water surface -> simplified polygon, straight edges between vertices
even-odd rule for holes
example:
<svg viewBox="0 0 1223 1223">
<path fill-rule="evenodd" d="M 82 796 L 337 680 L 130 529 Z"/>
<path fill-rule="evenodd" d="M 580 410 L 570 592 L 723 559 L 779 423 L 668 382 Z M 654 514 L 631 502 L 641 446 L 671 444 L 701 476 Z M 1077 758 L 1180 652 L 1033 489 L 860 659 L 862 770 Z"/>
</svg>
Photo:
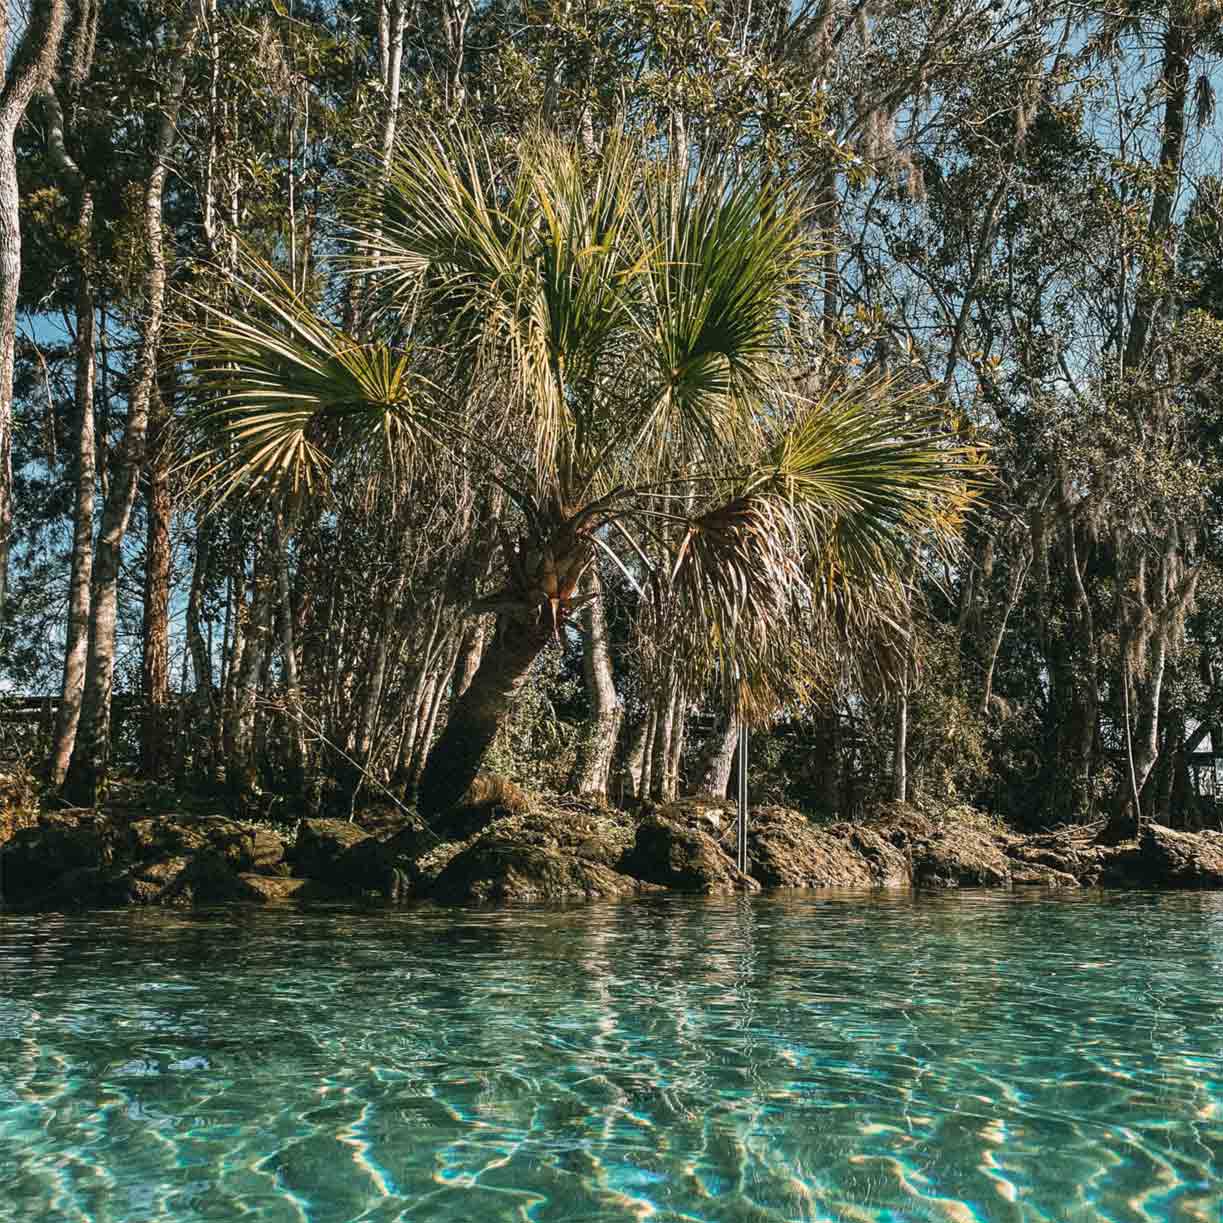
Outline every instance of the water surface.
<svg viewBox="0 0 1223 1223">
<path fill-rule="evenodd" d="M 840 1223 L 1138 1223 L 1223 1220 L 1223 896 L 979 894 L 939 896 L 817 895 L 712 901 L 672 898 L 553 911 L 129 911 L 79 916 L 0 916 L 0 1219 L 5 1223 L 468 1221 L 723 1223 L 812 1220 Z"/>
</svg>

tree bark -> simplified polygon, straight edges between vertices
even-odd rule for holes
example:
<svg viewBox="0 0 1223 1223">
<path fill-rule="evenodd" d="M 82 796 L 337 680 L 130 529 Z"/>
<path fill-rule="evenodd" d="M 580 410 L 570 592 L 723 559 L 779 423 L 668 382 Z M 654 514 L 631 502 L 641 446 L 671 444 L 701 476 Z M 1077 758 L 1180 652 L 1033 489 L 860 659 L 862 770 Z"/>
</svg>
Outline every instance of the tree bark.
<svg viewBox="0 0 1223 1223">
<path fill-rule="evenodd" d="M 635 796 L 640 802 L 649 798 L 652 790 L 652 777 L 654 753 L 654 745 L 659 729 L 657 702 L 653 701 L 644 718 L 644 729 L 642 741 L 640 766 L 636 777 L 637 785 Z"/>
<path fill-rule="evenodd" d="M 666 683 L 663 689 L 656 697 L 656 705 L 658 712 L 651 752 L 650 796 L 659 801 L 669 801 L 668 768 L 673 719 L 675 714 L 676 696 L 676 685 L 668 670 Z"/>
<path fill-rule="evenodd" d="M 152 169 L 146 184 L 143 221 L 148 263 L 145 279 L 145 314 L 140 332 L 140 346 L 124 434 L 111 474 L 95 555 L 89 648 L 80 727 L 65 783 L 65 797 L 78 806 L 93 806 L 108 765 L 110 709 L 115 659 L 118 589 L 122 546 L 132 511 L 145 456 L 150 402 L 153 395 L 165 297 L 166 269 L 163 241 L 162 197 L 185 83 L 188 50 L 200 17 L 198 0 L 191 0 L 181 14 L 170 61 L 169 83 L 155 143 Z"/>
<path fill-rule="evenodd" d="M 609 648 L 602 588 L 597 572 L 593 568 L 588 577 L 587 592 L 594 596 L 582 609 L 584 637 L 583 670 L 590 711 L 582 736 L 570 783 L 575 793 L 607 801 L 610 771 L 616 745 L 621 716 L 615 685 Z"/>
<path fill-rule="evenodd" d="M 481 617 L 474 618 L 464 634 L 454 677 L 452 700 L 456 700 L 463 696 L 469 687 L 479 667 L 483 652 L 487 630 L 486 619 Z"/>
<path fill-rule="evenodd" d="M 719 799 L 726 798 L 733 761 L 738 741 L 739 720 L 732 712 L 727 714 L 721 727 L 714 732 L 706 746 L 700 762 L 698 792 Z"/>
<path fill-rule="evenodd" d="M 61 693 L 48 771 L 51 785 L 58 789 L 65 779 L 75 742 L 82 705 L 88 651 L 93 550 L 93 518 L 96 474 L 94 399 L 96 368 L 96 339 L 90 257 L 86 246 L 82 253 L 77 292 L 77 344 L 75 382 L 77 433 L 74 460 L 74 520 L 67 628 Z M 78 216 L 78 225 L 84 245 L 91 241 L 93 200 L 86 190 Z"/>
<path fill-rule="evenodd" d="M 161 776 L 170 759 L 169 678 L 169 610 L 171 579 L 171 566 L 169 469 L 166 455 L 170 414 L 160 389 L 155 383 L 150 399 L 149 444 L 145 498 L 146 514 L 145 576 L 142 633 L 142 687 L 141 762 L 144 776 L 154 778 Z"/>
<path fill-rule="evenodd" d="M 899 803 L 906 803 L 908 795 L 907 749 L 909 711 L 907 683 L 902 682 L 897 694 L 894 715 L 892 801 Z"/>
<path fill-rule="evenodd" d="M 1195 37 L 1190 25 L 1190 18 L 1177 12 L 1178 5 L 1173 3 L 1164 37 L 1164 53 L 1160 77 L 1161 91 L 1165 100 L 1162 138 L 1159 159 L 1159 176 L 1153 197 L 1147 236 L 1152 243 L 1160 242 L 1168 230 L 1179 185 L 1186 130 L 1186 108 L 1191 59 L 1195 50 Z M 1149 338 L 1162 295 L 1150 282 L 1149 275 L 1138 291 L 1124 355 L 1124 368 L 1128 373 L 1138 369 L 1145 357 Z"/>
<path fill-rule="evenodd" d="M 0 625 L 4 624 L 7 595 L 7 580 L 12 528 L 12 430 L 16 319 L 22 260 L 18 171 L 15 144 L 17 130 L 36 91 L 48 84 L 55 68 L 67 15 L 67 0 L 33 0 L 25 29 L 10 57 L 8 53 L 9 7 L 0 14 L 0 48 L 5 58 L 0 61 L 0 259 Z"/>
<path fill-rule="evenodd" d="M 451 711 L 446 727 L 428 756 L 418 790 L 418 808 L 428 819 L 447 811 L 457 805 L 478 773 L 482 758 L 493 741 L 513 701 L 528 680 L 532 666 L 552 636 L 553 629 L 543 618 L 533 623 L 503 616 L 470 686 Z"/>
</svg>

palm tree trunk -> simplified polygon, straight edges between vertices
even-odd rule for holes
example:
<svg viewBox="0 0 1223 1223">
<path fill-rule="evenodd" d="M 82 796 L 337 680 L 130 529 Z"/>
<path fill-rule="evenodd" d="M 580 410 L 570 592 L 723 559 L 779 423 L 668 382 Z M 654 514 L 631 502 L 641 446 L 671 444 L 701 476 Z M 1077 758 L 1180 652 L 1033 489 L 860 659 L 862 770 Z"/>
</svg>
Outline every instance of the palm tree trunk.
<svg viewBox="0 0 1223 1223">
<path fill-rule="evenodd" d="M 699 771 L 698 793 L 705 794 L 717 799 L 724 799 L 727 794 L 733 760 L 738 740 L 739 724 L 738 719 L 733 712 L 727 714 L 723 725 L 711 736 L 702 756 Z"/>
<path fill-rule="evenodd" d="M 473 619 L 464 635 L 454 677 L 454 689 L 452 699 L 457 700 L 467 691 L 479 667 L 483 652 L 487 631 L 486 619 L 482 617 Z"/>
<path fill-rule="evenodd" d="M 525 686 L 534 662 L 552 637 L 552 628 L 543 619 L 527 624 L 509 616 L 503 616 L 469 688 L 454 705 L 444 730 L 430 753 L 421 776 L 418 794 L 418 808 L 428 818 L 452 809 L 461 799 L 478 772 L 479 766 L 519 691 Z"/>
<path fill-rule="evenodd" d="M 686 715 L 687 704 L 686 693 L 681 686 L 676 688 L 670 740 L 668 746 L 666 782 L 666 799 L 673 802 L 679 796 L 682 757 L 686 736 Z"/>
<path fill-rule="evenodd" d="M 664 802 L 674 800 L 673 776 L 670 769 L 672 741 L 675 718 L 682 716 L 680 683 L 669 668 L 664 686 L 657 699 L 658 715 L 653 743 L 651 749 L 650 796 Z"/>
<path fill-rule="evenodd" d="M 649 708 L 645 716 L 640 765 L 636 778 L 637 785 L 635 796 L 640 802 L 646 800 L 651 794 L 654 743 L 659 729 L 656 701 Z"/>
</svg>

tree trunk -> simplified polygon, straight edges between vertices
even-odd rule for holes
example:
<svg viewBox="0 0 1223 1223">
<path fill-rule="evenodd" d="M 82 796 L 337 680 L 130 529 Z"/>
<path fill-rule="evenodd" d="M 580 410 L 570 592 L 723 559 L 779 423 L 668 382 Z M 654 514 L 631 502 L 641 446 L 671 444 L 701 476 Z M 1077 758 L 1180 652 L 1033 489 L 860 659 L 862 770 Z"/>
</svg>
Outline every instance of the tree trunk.
<svg viewBox="0 0 1223 1223">
<path fill-rule="evenodd" d="M 33 0 L 23 34 L 9 56 L 9 6 L 0 15 L 0 49 L 5 53 L 0 65 L 0 273 L 0 625 L 4 624 L 12 524 L 12 450 L 13 384 L 17 308 L 21 265 L 20 199 L 15 137 L 34 93 L 50 81 L 56 62 L 67 15 L 66 0 Z"/>
<path fill-rule="evenodd" d="M 258 788 L 258 764 L 255 739 L 258 698 L 270 635 L 275 581 L 267 572 L 272 548 L 258 547 L 252 579 L 253 590 L 244 636 L 244 647 L 235 682 L 231 732 L 226 765 L 227 787 L 240 808 L 251 805 Z"/>
<path fill-rule="evenodd" d="M 588 592 L 595 595 L 582 609 L 584 635 L 583 670 L 590 712 L 578 750 L 570 785 L 575 793 L 607 801 L 610 771 L 615 750 L 621 716 L 609 650 L 602 587 L 596 571 L 592 570 L 588 578 Z"/>
<path fill-rule="evenodd" d="M 727 714 L 722 726 L 709 739 L 701 759 L 697 792 L 718 799 L 726 799 L 732 765 L 738 741 L 739 720 L 732 712 Z"/>
<path fill-rule="evenodd" d="M 676 692 L 667 757 L 666 788 L 666 801 L 675 801 L 679 795 L 682 758 L 686 737 L 687 692 L 681 686 Z"/>
<path fill-rule="evenodd" d="M 902 683 L 897 694 L 894 718 L 892 801 L 899 803 L 906 803 L 908 795 L 907 753 L 908 723 L 908 700 L 907 683 Z"/>
<path fill-rule="evenodd" d="M 289 569 L 289 558 L 287 542 L 287 527 L 283 517 L 278 515 L 274 539 L 279 613 L 278 621 L 285 691 L 285 712 L 288 724 L 287 735 L 289 745 L 288 776 L 288 789 L 293 794 L 300 794 L 304 791 L 306 748 L 303 705 L 298 674 L 294 609 Z"/>
<path fill-rule="evenodd" d="M 469 687 L 481 662 L 487 631 L 486 619 L 483 617 L 473 618 L 464 635 L 455 672 L 452 701 L 462 697 Z"/>
<path fill-rule="evenodd" d="M 650 796 L 659 801 L 668 801 L 668 767 L 672 728 L 676 702 L 676 684 L 668 673 L 666 682 L 661 692 L 656 695 L 655 703 L 658 711 L 653 742 L 651 746 L 651 763 Z"/>
<path fill-rule="evenodd" d="M 654 753 L 654 745 L 659 729 L 657 702 L 653 701 L 645 715 L 644 730 L 641 748 L 641 761 L 637 779 L 636 799 L 643 802 L 650 797 L 652 786 L 652 777 Z"/>
<path fill-rule="evenodd" d="M 146 559 L 143 615 L 141 761 L 144 775 L 153 779 L 161 776 L 169 762 L 169 614 L 171 566 L 169 469 L 166 454 L 168 442 L 169 412 L 160 388 L 155 385 L 150 399 L 149 451 L 145 500 L 146 510 Z"/>
<path fill-rule="evenodd" d="M 446 727 L 428 756 L 418 789 L 418 807 L 427 819 L 448 811 L 458 803 L 478 773 L 480 764 L 516 696 L 526 684 L 533 664 L 554 633 L 544 618 L 530 624 L 504 615 L 470 686 L 452 709 Z"/>
<path fill-rule="evenodd" d="M 645 716 L 633 726 L 628 735 L 627 741 L 618 775 L 619 779 L 615 798 L 622 803 L 626 795 L 637 801 L 642 797 L 642 778 L 649 731 L 649 717 Z"/>
<path fill-rule="evenodd" d="M 453 647 L 439 675 L 431 694 L 426 713 L 415 740 L 415 759 L 411 769 L 409 787 L 414 793 L 418 788 L 427 762 L 440 712 L 446 693 L 450 689 L 458 650 Z"/>
<path fill-rule="evenodd" d="M 96 372 L 95 318 L 88 251 L 82 253 L 77 296 L 77 343 L 75 381 L 77 433 L 74 461 L 74 522 L 67 627 L 62 685 L 48 772 L 51 785 L 57 789 L 64 783 L 76 737 L 82 704 L 88 651 L 93 549 L 93 518 L 96 474 L 95 469 L 94 391 Z M 84 243 L 91 241 L 93 198 L 85 192 L 77 222 Z"/>
<path fill-rule="evenodd" d="M 1161 92 L 1164 99 L 1163 131 L 1159 159 L 1159 176 L 1156 181 L 1148 227 L 1148 238 L 1153 243 L 1159 242 L 1168 229 L 1180 183 L 1180 173 L 1185 141 L 1187 101 L 1191 59 L 1195 49 L 1195 40 L 1188 23 L 1190 18 L 1178 14 L 1174 3 L 1163 41 L 1164 53 L 1160 76 Z M 1162 294 L 1149 283 L 1149 271 L 1138 292 L 1124 355 L 1124 368 L 1131 373 L 1142 364 Z"/>
<path fill-rule="evenodd" d="M 77 739 L 65 783 L 65 795 L 77 806 L 93 806 L 108 764 L 110 708 L 115 658 L 118 588 L 123 545 L 145 456 L 150 401 L 154 389 L 166 285 L 166 268 L 163 241 L 162 198 L 186 76 L 187 52 L 200 16 L 197 0 L 191 0 L 182 12 L 171 57 L 170 78 L 156 140 L 153 164 L 144 196 L 144 231 L 148 262 L 144 288 L 145 309 L 135 376 L 130 395 L 126 425 L 104 506 L 94 565 L 94 587 L 84 697 Z"/>
</svg>

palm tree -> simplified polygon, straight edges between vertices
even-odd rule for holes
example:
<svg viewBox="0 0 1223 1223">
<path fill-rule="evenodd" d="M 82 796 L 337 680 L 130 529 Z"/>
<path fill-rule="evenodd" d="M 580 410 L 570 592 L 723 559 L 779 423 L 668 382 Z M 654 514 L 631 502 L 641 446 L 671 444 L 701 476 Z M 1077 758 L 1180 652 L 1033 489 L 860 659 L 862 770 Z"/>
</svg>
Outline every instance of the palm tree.
<svg viewBox="0 0 1223 1223">
<path fill-rule="evenodd" d="M 767 670 L 790 615 L 817 606 L 831 587 L 867 592 L 896 577 L 903 540 L 916 529 L 948 529 L 966 491 L 964 451 L 947 446 L 927 396 L 876 380 L 843 378 L 838 389 L 804 396 L 794 356 L 807 278 L 818 258 L 810 216 L 791 185 L 713 165 L 681 170 L 626 138 L 611 140 L 597 158 L 552 135 L 532 134 L 497 161 L 479 135 L 450 129 L 401 141 L 389 171 L 372 170 L 354 209 L 349 273 L 363 278 L 363 339 L 344 333 L 264 268 L 255 268 L 242 318 L 211 311 L 188 337 L 208 428 L 197 457 L 204 482 L 223 497 L 238 488 L 299 497 L 342 477 L 336 461 L 374 449 L 423 469 L 438 463 L 473 463 L 515 507 L 516 537 L 501 537 L 501 587 L 466 610 L 498 613 L 496 635 L 427 761 L 418 795 L 422 812 L 441 813 L 461 797 L 539 653 L 583 604 L 584 576 L 598 553 L 643 586 L 654 575 L 743 693 Z"/>
</svg>

